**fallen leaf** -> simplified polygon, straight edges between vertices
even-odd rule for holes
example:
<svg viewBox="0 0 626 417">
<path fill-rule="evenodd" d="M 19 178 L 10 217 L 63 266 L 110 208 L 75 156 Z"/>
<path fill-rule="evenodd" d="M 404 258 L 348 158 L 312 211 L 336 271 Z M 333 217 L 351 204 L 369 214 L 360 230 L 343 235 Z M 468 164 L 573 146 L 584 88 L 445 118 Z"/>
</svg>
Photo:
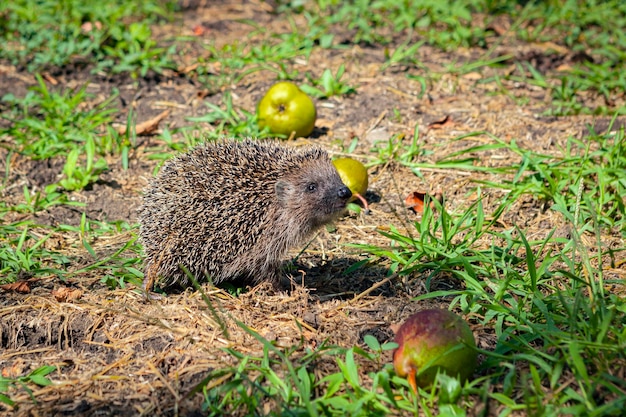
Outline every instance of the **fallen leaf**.
<svg viewBox="0 0 626 417">
<path fill-rule="evenodd" d="M 14 379 L 22 375 L 24 371 L 24 360 L 17 359 L 11 366 L 2 368 L 1 373 L 2 377 L 9 379 Z"/>
<path fill-rule="evenodd" d="M 71 302 L 78 299 L 82 296 L 82 290 L 73 288 L 65 287 L 60 287 L 60 288 L 53 290 L 51 293 L 55 298 L 58 302 Z"/>
<path fill-rule="evenodd" d="M 426 193 L 415 191 L 408 195 L 405 199 L 405 205 L 410 209 L 419 214 L 423 213 L 424 206 L 426 197 L 430 200 L 429 207 L 433 210 L 435 209 L 435 205 L 433 200 L 437 199 L 436 200 L 443 204 L 443 195 L 441 192 L 437 192 L 432 196 Z"/>
<path fill-rule="evenodd" d="M 30 284 L 26 281 L 20 281 L 16 282 L 2 285 L 0 285 L 0 289 L 2 289 L 8 292 L 26 293 L 30 293 L 31 289 L 30 288 Z"/>
<path fill-rule="evenodd" d="M 569 72 L 573 70 L 573 68 L 571 65 L 567 64 L 561 64 L 563 65 L 559 65 L 556 69 L 556 71 L 561 72 Z"/>
<path fill-rule="evenodd" d="M 42 72 L 44 73 L 41 73 L 42 78 L 43 78 L 50 83 L 55 86 L 59 83 L 53 76 L 46 72 Z"/>
<path fill-rule="evenodd" d="M 558 53 L 562 55 L 566 55 L 566 54 L 571 51 L 567 48 L 557 44 L 556 43 L 551 41 L 549 41 L 545 42 L 533 43 L 532 46 L 534 46 L 541 51 L 545 52 L 549 52 L 553 51 Z"/>
<path fill-rule="evenodd" d="M 200 100 L 201 100 L 210 95 L 211 94 L 210 90 L 206 89 L 204 89 L 196 92 L 196 98 Z"/>
<path fill-rule="evenodd" d="M 102 28 L 102 23 L 98 21 L 94 22 L 93 23 L 88 21 L 89 22 L 86 22 L 81 25 L 81 29 L 84 33 L 88 33 L 94 30 L 94 29 L 101 30 Z"/>
<path fill-rule="evenodd" d="M 316 127 L 332 129 L 336 124 L 336 120 L 322 118 L 318 118 L 315 123 Z"/>
<path fill-rule="evenodd" d="M 199 24 L 198 24 L 194 26 L 192 30 L 194 35 L 197 36 L 203 36 L 206 31 L 203 25 Z"/>
<path fill-rule="evenodd" d="M 478 72 L 470 72 L 468 73 L 467 73 L 462 76 L 463 78 L 468 80 L 475 81 L 482 79 L 482 74 Z"/>
<path fill-rule="evenodd" d="M 504 70 L 504 73 L 507 77 L 513 74 L 518 68 L 515 64 L 513 64 L 509 66 Z"/>
<path fill-rule="evenodd" d="M 405 205 L 417 213 L 422 213 L 423 211 L 424 201 L 426 193 L 423 193 L 414 191 L 408 195 L 405 199 Z"/>
<path fill-rule="evenodd" d="M 148 135 L 154 132 L 158 128 L 159 122 L 168 116 L 172 110 L 168 109 L 153 118 L 135 125 L 135 134 L 139 136 L 140 135 Z M 126 134 L 127 128 L 125 125 L 118 128 L 117 131 L 120 135 Z"/>
<path fill-rule="evenodd" d="M 194 63 L 192 64 L 178 67 L 177 70 L 179 73 L 186 74 L 195 70 L 199 67 L 200 64 L 198 63 Z"/>
<path fill-rule="evenodd" d="M 501 36 L 505 34 L 508 30 L 508 27 L 498 22 L 495 22 L 490 25 L 486 28 L 493 30 L 497 35 Z"/>
<path fill-rule="evenodd" d="M 448 115 L 446 115 L 446 116 L 439 120 L 432 122 L 428 125 L 428 128 L 433 129 L 440 129 L 446 126 L 449 126 L 454 124 L 452 117 Z"/>
</svg>

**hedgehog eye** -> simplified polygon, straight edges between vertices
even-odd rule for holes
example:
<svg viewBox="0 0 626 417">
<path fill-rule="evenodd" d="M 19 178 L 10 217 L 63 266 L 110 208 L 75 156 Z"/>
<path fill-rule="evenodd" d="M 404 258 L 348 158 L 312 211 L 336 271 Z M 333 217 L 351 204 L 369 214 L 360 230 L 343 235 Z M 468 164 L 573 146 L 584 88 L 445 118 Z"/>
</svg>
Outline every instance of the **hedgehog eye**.
<svg viewBox="0 0 626 417">
<path fill-rule="evenodd" d="M 317 184 L 315 183 L 309 183 L 307 186 L 307 191 L 310 192 L 315 192 L 317 189 Z"/>
</svg>

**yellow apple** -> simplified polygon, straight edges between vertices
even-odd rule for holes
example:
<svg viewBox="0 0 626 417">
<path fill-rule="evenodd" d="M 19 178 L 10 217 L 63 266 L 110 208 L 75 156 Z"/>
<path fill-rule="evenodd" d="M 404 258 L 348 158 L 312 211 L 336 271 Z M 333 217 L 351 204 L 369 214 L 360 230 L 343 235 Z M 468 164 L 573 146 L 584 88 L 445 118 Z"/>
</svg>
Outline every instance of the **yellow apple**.
<svg viewBox="0 0 626 417">
<path fill-rule="evenodd" d="M 311 134 L 315 125 L 316 115 L 316 109 L 312 99 L 301 90 L 294 83 L 283 81 L 273 85 L 259 102 L 257 106 L 257 115 L 259 127 L 263 129 L 266 125 L 272 133 L 285 135 L 289 137 L 293 134 L 297 137 L 305 137 Z"/>
<path fill-rule="evenodd" d="M 362 202 L 365 209 L 369 210 L 368 204 L 364 196 L 368 188 L 368 174 L 364 165 L 360 162 L 351 158 L 339 158 L 332 161 L 338 172 L 343 183 L 349 188 L 353 195 L 352 200 L 358 199 Z"/>
</svg>

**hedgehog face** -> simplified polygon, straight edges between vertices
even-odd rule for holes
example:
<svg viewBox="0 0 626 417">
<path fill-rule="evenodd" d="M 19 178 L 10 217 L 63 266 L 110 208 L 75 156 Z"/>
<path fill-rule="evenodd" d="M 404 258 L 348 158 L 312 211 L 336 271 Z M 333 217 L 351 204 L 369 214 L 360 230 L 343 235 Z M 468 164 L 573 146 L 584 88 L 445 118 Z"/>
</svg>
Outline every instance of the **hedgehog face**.
<svg viewBox="0 0 626 417">
<path fill-rule="evenodd" d="M 319 163 L 303 167 L 296 176 L 285 176 L 276 182 L 276 193 L 281 206 L 293 213 L 302 222 L 311 227 L 318 227 L 331 221 L 342 213 L 352 195 L 351 191 L 344 185 L 332 163 L 328 162 L 323 164 Z"/>
</svg>

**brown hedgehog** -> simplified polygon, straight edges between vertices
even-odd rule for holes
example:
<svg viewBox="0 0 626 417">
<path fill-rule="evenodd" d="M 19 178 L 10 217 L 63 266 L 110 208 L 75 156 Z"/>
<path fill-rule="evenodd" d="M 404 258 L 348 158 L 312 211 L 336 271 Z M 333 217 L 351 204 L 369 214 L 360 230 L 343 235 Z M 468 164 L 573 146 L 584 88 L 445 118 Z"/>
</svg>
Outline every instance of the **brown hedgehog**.
<svg viewBox="0 0 626 417">
<path fill-rule="evenodd" d="M 139 212 L 140 236 L 145 252 L 145 275 L 143 286 L 146 291 L 151 291 L 156 281 L 163 288 L 174 286 L 185 287 L 191 285 L 182 265 L 199 281 L 210 279 L 213 283 L 236 279 L 243 279 L 252 283 L 267 281 L 278 287 L 281 261 L 290 248 L 303 244 L 315 230 L 334 219 L 343 212 L 352 193 L 342 182 L 327 153 L 319 148 L 298 149 L 285 147 L 269 142 L 227 140 L 220 142 L 203 144 L 167 162 L 146 190 Z"/>
</svg>

